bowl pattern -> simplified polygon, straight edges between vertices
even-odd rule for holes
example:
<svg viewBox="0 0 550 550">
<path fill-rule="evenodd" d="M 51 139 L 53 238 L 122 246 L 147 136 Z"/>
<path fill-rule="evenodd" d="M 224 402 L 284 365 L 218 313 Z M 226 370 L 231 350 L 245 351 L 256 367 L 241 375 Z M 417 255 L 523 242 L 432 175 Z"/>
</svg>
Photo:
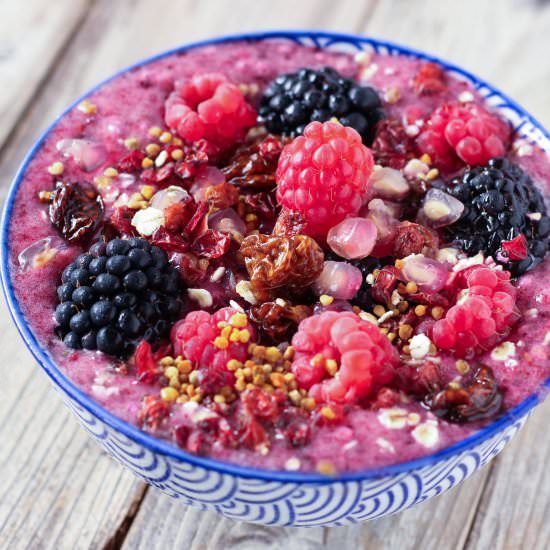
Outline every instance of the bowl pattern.
<svg viewBox="0 0 550 550">
<path fill-rule="evenodd" d="M 186 461 L 156 453 L 110 427 L 79 405 L 61 394 L 65 401 L 88 432 L 121 464 L 145 481 L 186 504 L 217 512 L 231 519 L 272 525 L 310 527 L 317 526 L 343 526 L 377 518 L 404 510 L 415 504 L 436 496 L 457 485 L 498 454 L 510 440 L 524 425 L 529 413 L 482 443 L 473 448 L 413 471 L 364 480 L 309 482 L 268 481 L 224 473 L 192 464 Z"/>
<path fill-rule="evenodd" d="M 2 219 L 2 277 L 4 292 L 13 318 L 25 342 L 51 379 L 55 388 L 89 433 L 118 461 L 145 481 L 187 504 L 218 512 L 229 518 L 272 525 L 303 526 L 347 525 L 395 513 L 440 494 L 461 482 L 499 453 L 506 444 L 524 424 L 539 398 L 532 396 L 492 424 L 459 443 L 432 455 L 406 463 L 368 471 L 345 474 L 333 478 L 319 475 L 254 469 L 194 456 L 150 436 L 113 416 L 80 390 L 58 370 L 49 355 L 40 346 L 21 312 L 10 281 L 8 265 L 8 234 L 11 212 L 17 189 L 27 166 L 51 129 L 57 125 L 56 120 L 45 132 L 27 156 L 12 185 Z M 473 75 L 426 54 L 385 42 L 349 35 L 320 32 L 284 31 L 231 36 L 190 45 L 157 56 L 144 63 L 172 53 L 203 45 L 245 39 L 279 38 L 309 45 L 354 53 L 365 49 L 391 55 L 406 55 L 439 62 L 449 72 L 469 81 L 485 99 L 488 105 L 510 121 L 528 142 L 549 151 L 550 137 L 534 119 L 513 101 Z M 73 103 L 68 110 L 82 100 L 84 96 Z"/>
</svg>

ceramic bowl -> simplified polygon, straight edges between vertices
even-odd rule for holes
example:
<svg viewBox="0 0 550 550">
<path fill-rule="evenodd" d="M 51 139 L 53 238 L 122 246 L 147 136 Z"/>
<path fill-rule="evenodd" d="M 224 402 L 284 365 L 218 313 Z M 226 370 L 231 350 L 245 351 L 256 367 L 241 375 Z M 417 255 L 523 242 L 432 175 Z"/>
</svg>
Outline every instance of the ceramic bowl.
<svg viewBox="0 0 550 550">
<path fill-rule="evenodd" d="M 457 444 L 425 457 L 400 464 L 330 477 L 320 475 L 256 469 L 191 455 L 164 441 L 159 440 L 118 419 L 75 386 L 55 365 L 36 339 L 21 311 L 13 290 L 8 269 L 8 231 L 14 200 L 26 168 L 48 134 L 57 123 L 57 119 L 43 134 L 26 157 L 12 185 L 5 205 L 2 223 L 2 276 L 3 288 L 11 314 L 25 343 L 52 381 L 54 387 L 85 428 L 106 450 L 114 459 L 128 468 L 143 480 L 184 503 L 220 513 L 229 518 L 272 525 L 293 526 L 314 526 L 347 525 L 396 513 L 440 494 L 461 482 L 496 456 L 521 428 L 540 398 L 534 395 L 485 428 Z M 550 148 L 550 137 L 538 122 L 513 101 L 485 82 L 460 68 L 418 51 L 386 42 L 354 35 L 303 31 L 278 31 L 229 36 L 183 46 L 140 62 L 138 66 L 171 54 L 205 45 L 246 39 L 257 40 L 277 38 L 319 47 L 354 53 L 366 50 L 392 55 L 404 55 L 438 62 L 449 72 L 471 82 L 491 108 L 510 121 L 514 128 L 529 141 L 545 150 Z M 90 91 L 70 105 L 69 111 L 91 92 Z"/>
</svg>

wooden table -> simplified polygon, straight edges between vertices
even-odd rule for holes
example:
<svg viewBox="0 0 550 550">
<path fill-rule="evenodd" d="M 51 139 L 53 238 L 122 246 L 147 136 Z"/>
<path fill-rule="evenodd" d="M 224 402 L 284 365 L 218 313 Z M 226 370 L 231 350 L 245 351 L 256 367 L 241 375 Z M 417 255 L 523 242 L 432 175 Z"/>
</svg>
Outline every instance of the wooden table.
<svg viewBox="0 0 550 550">
<path fill-rule="evenodd" d="M 550 414 L 550 401 L 538 409 L 526 428 L 500 456 L 457 489 L 399 515 L 348 528 L 283 529 L 241 524 L 189 508 L 144 485 L 112 460 L 85 434 L 61 403 L 23 345 L 2 304 L 0 323 L 0 548 L 184 548 L 284 548 L 288 549 L 331 548 L 439 548 L 550 548 L 550 476 L 548 469 L 550 450 L 546 414 Z M 393 40 L 430 51 L 464 66 L 502 88 L 550 127 L 550 65 L 547 60 L 550 45 L 550 3 L 532 0 L 300 0 L 178 0 L 55 0 L 0 0 L 0 166 L 2 199 L 24 154 L 41 131 L 65 105 L 90 86 L 133 61 L 181 43 L 224 33 L 271 28 L 320 28 L 354 32 Z"/>
</svg>

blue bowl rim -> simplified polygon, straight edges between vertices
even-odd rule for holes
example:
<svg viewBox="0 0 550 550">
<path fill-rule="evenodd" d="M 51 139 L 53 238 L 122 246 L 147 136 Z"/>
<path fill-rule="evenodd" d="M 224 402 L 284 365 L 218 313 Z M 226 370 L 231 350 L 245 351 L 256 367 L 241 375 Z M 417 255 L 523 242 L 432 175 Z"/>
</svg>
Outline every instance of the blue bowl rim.
<svg viewBox="0 0 550 550">
<path fill-rule="evenodd" d="M 28 166 L 47 137 L 65 115 L 87 97 L 112 80 L 132 70 L 168 56 L 204 46 L 241 41 L 252 41 L 281 38 L 296 41 L 306 38 L 323 48 L 318 39 L 328 39 L 330 43 L 344 43 L 369 45 L 384 48 L 393 53 L 435 62 L 447 70 L 466 78 L 477 88 L 484 86 L 503 99 L 526 120 L 538 128 L 550 143 L 550 133 L 531 115 L 510 98 L 492 85 L 455 65 L 429 54 L 388 41 L 347 33 L 330 32 L 319 30 L 272 30 L 226 35 L 185 44 L 144 59 L 124 68 L 91 88 L 74 101 L 45 129 L 25 157 L 12 182 L 4 205 L 0 227 L 2 240 L 0 250 L 1 257 L 0 272 L 2 287 L 11 317 L 27 347 L 52 381 L 74 401 L 103 423 L 151 451 L 187 463 L 223 474 L 258 480 L 299 484 L 309 483 L 322 484 L 369 480 L 410 473 L 470 450 L 510 426 L 529 412 L 541 401 L 541 397 L 550 387 L 550 376 L 541 386 L 540 390 L 528 397 L 497 420 L 461 441 L 437 452 L 415 459 L 400 463 L 330 476 L 313 473 L 292 472 L 248 467 L 188 453 L 167 442 L 146 433 L 112 414 L 78 387 L 59 370 L 49 355 L 42 347 L 31 330 L 21 310 L 12 285 L 9 268 L 9 254 L 8 239 L 11 214 L 18 189 Z"/>
</svg>

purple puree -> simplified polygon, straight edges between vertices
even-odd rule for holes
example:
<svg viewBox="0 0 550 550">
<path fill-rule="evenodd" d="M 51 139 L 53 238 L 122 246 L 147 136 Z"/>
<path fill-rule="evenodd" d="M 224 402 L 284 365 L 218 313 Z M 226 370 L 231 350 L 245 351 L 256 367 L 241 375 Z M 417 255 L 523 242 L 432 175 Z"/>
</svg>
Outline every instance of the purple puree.
<svg viewBox="0 0 550 550">
<path fill-rule="evenodd" d="M 81 250 L 63 240 L 48 221 L 47 207 L 38 200 L 39 191 L 53 188 L 47 167 L 62 159 L 65 166 L 63 181 L 91 181 L 126 154 L 125 137 L 134 136 L 142 143 L 149 143 L 148 128 L 163 125 L 164 102 L 175 82 L 198 73 L 221 71 L 237 84 L 256 84 L 261 88 L 276 75 L 306 67 L 332 66 L 345 75 L 366 79 L 365 73 L 353 56 L 321 51 L 279 41 L 265 41 L 258 43 L 238 43 L 200 48 L 187 53 L 175 54 L 124 74 L 92 94 L 88 99 L 98 110 L 94 117 L 76 108 L 64 117 L 50 134 L 28 167 L 16 198 L 10 228 L 10 268 L 17 298 L 35 335 L 62 371 L 76 384 L 112 413 L 130 423 L 136 424 L 143 395 L 158 395 L 158 386 L 137 382 L 135 376 L 113 370 L 113 359 L 98 352 L 68 350 L 54 333 L 55 323 L 52 315 L 57 302 L 56 291 L 61 271 Z M 351 471 L 401 462 L 429 454 L 459 441 L 479 429 L 480 423 L 457 425 L 439 419 L 412 400 L 392 410 L 365 410 L 356 405 L 339 426 L 317 428 L 309 445 L 297 449 L 289 448 L 284 441 L 275 441 L 267 455 L 245 449 L 232 450 L 215 444 L 209 455 L 218 459 L 264 468 L 314 470 L 320 460 L 330 461 L 338 471 Z M 550 374 L 549 343 L 550 287 L 550 263 L 549 259 L 519 279 L 518 305 L 522 317 L 509 336 L 501 358 L 488 352 L 477 359 L 492 368 L 503 392 L 505 407 L 512 407 L 541 388 L 541 384 Z M 368 80 L 382 95 L 394 86 L 401 90 L 401 100 L 384 107 L 391 116 L 399 115 L 405 106 L 417 105 L 434 109 L 444 101 L 456 100 L 460 93 L 469 90 L 479 100 L 467 83 L 453 79 L 441 96 L 415 96 L 408 84 L 418 68 L 418 61 L 400 57 L 375 56 L 372 61 L 379 68 Z M 509 157 L 528 172 L 544 194 L 549 196 L 550 164 L 542 150 L 520 150 L 522 154 L 511 152 Z M 63 156 L 55 145 L 66 139 L 84 139 L 96 145 L 80 161 Z M 118 177 L 110 186 L 100 189 L 109 214 L 118 190 L 130 194 L 139 189 L 141 183 Z M 459 377 L 453 356 L 441 352 L 443 376 L 449 381 Z M 47 238 L 53 255 L 41 240 Z"/>
</svg>

